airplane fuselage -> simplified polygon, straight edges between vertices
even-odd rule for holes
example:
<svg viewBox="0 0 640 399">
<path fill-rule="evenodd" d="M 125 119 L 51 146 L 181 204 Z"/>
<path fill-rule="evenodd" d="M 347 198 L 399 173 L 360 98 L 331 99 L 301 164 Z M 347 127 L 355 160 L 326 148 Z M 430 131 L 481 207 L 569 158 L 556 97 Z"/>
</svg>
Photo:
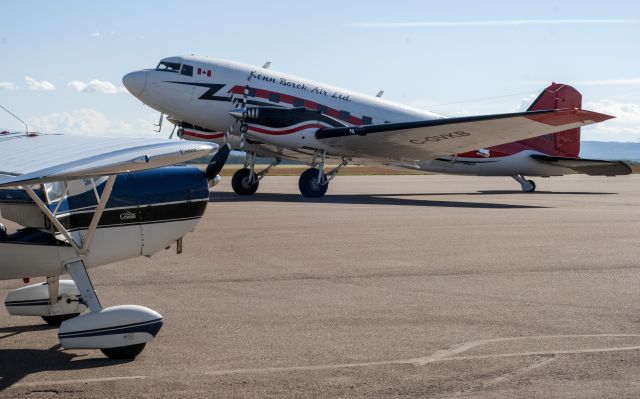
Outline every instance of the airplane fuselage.
<svg viewBox="0 0 640 399">
<path fill-rule="evenodd" d="M 208 182 L 202 171 L 191 167 L 166 167 L 153 170 L 121 174 L 116 179 L 112 193 L 97 226 L 92 245 L 84 259 L 85 267 L 90 268 L 140 256 L 149 256 L 161 250 L 193 230 L 204 213 L 209 199 Z M 0 209 L 4 218 L 16 222 L 26 228 L 13 234 L 0 238 L 0 252 L 2 256 L 0 267 L 0 280 L 17 278 L 59 275 L 64 273 L 64 265 L 77 256 L 70 244 L 61 236 L 22 189 L 0 189 Z M 87 238 L 87 234 L 97 203 L 91 179 L 59 183 L 49 183 L 37 192 L 76 242 L 83 243 Z M 105 184 L 104 180 L 97 183 L 97 192 L 101 194 Z"/>
<path fill-rule="evenodd" d="M 161 63 L 178 65 L 176 69 L 152 69 L 134 72 L 135 82 L 127 85 L 132 93 L 147 105 L 169 116 L 174 120 L 194 125 L 194 129 L 184 129 L 183 139 L 202 140 L 225 144 L 224 134 L 235 121 L 228 111 L 237 107 L 247 88 L 246 101 L 247 106 L 262 106 L 291 108 L 298 107 L 321 111 L 325 115 L 347 126 L 435 119 L 445 117 L 432 112 L 413 108 L 372 96 L 368 96 L 345 89 L 274 71 L 249 65 L 223 60 L 189 56 L 164 58 Z M 321 123 L 310 122 L 283 129 L 270 129 L 251 127 L 249 132 L 253 140 L 245 145 L 244 150 L 254 151 L 260 156 L 276 156 L 310 163 L 316 149 L 324 149 L 334 158 L 349 157 L 355 163 L 384 165 L 390 167 L 402 167 L 433 172 L 481 175 L 511 176 L 519 173 L 533 175 L 553 175 L 573 172 L 530 161 L 528 155 L 537 152 L 524 148 L 522 154 L 514 148 L 514 153 L 493 155 L 490 148 L 486 157 L 473 152 L 436 160 L 376 159 L 360 159 L 358 155 L 336 148 L 328 148 L 309 134 L 311 130 L 329 126 Z M 182 73 L 181 65 L 192 66 L 192 77 Z"/>
</svg>

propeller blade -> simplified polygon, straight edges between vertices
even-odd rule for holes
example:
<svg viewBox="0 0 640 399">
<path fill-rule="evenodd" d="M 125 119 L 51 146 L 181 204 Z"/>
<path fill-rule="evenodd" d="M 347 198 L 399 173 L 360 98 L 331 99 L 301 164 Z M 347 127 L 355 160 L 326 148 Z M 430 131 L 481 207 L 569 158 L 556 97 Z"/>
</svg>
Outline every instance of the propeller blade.
<svg viewBox="0 0 640 399">
<path fill-rule="evenodd" d="M 172 138 L 177 127 L 177 124 L 174 124 L 174 126 L 169 137 L 169 139 L 173 139 Z"/>
<path fill-rule="evenodd" d="M 216 178 L 219 174 L 229 157 L 231 150 L 230 146 L 227 144 L 225 144 L 216 152 L 207 166 L 205 173 L 210 181 Z"/>
</svg>

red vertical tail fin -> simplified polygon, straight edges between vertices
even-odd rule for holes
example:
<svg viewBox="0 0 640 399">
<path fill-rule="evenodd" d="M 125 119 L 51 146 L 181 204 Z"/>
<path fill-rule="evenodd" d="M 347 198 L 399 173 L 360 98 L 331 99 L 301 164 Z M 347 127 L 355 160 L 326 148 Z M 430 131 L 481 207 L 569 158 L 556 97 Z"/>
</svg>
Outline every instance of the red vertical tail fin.
<svg viewBox="0 0 640 399">
<path fill-rule="evenodd" d="M 549 155 L 569 157 L 578 157 L 580 150 L 580 128 L 573 129 L 524 140 L 519 142 L 526 146 Z M 553 83 L 550 86 L 543 90 L 541 94 L 535 99 L 528 109 L 530 111 L 556 109 L 580 109 L 582 105 L 582 96 L 576 89 L 568 85 Z"/>
</svg>

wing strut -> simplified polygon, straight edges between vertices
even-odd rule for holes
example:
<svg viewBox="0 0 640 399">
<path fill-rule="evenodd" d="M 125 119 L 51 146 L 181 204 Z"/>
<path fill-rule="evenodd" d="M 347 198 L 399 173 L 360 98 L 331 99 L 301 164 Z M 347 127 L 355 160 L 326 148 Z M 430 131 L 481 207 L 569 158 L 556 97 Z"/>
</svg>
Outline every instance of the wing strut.
<svg viewBox="0 0 640 399">
<path fill-rule="evenodd" d="M 86 255 L 90 247 L 99 222 L 111 194 L 117 175 L 109 175 L 101 196 L 98 198 L 98 204 L 93 216 L 87 232 L 87 235 L 83 241 L 81 247 L 71 236 L 65 227 L 60 223 L 55 214 L 51 212 L 44 202 L 40 199 L 30 186 L 20 186 L 19 188 L 25 191 L 49 220 L 68 241 L 78 256 L 82 257 Z M 94 186 L 94 191 L 97 197 L 97 190 L 95 186 L 95 180 L 91 179 Z M 58 207 L 55 208 L 57 212 Z"/>
</svg>

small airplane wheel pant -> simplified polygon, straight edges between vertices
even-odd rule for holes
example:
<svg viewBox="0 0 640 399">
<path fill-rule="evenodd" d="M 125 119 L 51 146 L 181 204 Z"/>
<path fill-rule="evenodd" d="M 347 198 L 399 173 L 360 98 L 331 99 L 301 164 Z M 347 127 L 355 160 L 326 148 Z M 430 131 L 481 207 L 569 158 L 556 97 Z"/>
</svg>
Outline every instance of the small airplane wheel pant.
<svg viewBox="0 0 640 399">
<path fill-rule="evenodd" d="M 299 179 L 299 189 L 303 196 L 310 198 L 319 198 L 325 195 L 328 188 L 328 183 L 322 184 L 318 182 L 318 178 L 319 170 L 314 168 L 310 168 L 305 171 L 301 175 Z M 326 176 L 323 176 L 323 180 L 326 181 Z"/>
<path fill-rule="evenodd" d="M 113 359 L 121 359 L 132 360 L 136 358 L 142 351 L 147 343 L 137 344 L 128 346 L 111 348 L 106 348 L 100 349 L 108 358 Z"/>
<path fill-rule="evenodd" d="M 239 195 L 252 195 L 257 191 L 259 184 L 259 180 L 250 185 L 250 169 L 244 168 L 235 172 L 232 177 L 232 187 L 235 193 Z"/>
</svg>

